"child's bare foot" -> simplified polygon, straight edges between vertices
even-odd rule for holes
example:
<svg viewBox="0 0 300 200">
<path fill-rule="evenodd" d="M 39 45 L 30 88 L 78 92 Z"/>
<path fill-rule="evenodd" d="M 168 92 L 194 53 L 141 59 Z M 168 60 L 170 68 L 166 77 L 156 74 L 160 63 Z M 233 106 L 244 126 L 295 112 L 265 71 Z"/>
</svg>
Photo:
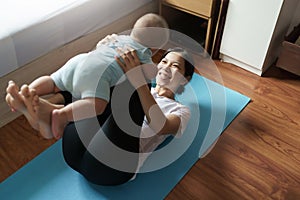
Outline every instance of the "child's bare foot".
<svg viewBox="0 0 300 200">
<path fill-rule="evenodd" d="M 68 122 L 66 114 L 62 111 L 57 109 L 52 111 L 52 132 L 55 138 L 57 139 L 61 138 L 61 137 Z"/>
<path fill-rule="evenodd" d="M 17 111 L 21 112 L 25 116 L 32 127 L 37 130 L 39 129 L 37 121 L 35 117 L 35 116 L 28 112 L 28 111 L 24 102 L 24 98 L 23 98 L 21 93 L 19 92 L 19 88 L 13 81 L 9 81 L 7 89 L 6 88 L 7 93 L 6 97 L 6 101 L 11 109 L 13 111 Z"/>
<path fill-rule="evenodd" d="M 26 108 L 27 116 L 25 115 L 31 125 L 37 130 L 41 129 L 40 128 L 39 126 L 37 113 L 35 111 L 32 102 L 33 104 L 33 99 L 36 94 L 35 90 L 34 89 L 30 89 L 28 85 L 27 86 L 26 84 L 22 86 L 19 93 L 20 93 L 20 95 Z"/>
<path fill-rule="evenodd" d="M 21 88 L 20 92 L 24 103 L 28 112 L 32 117 L 37 119 L 36 113 L 35 111 L 32 102 L 33 104 L 33 99 L 36 94 L 35 90 L 34 89 L 30 89 L 28 85 L 23 85 Z"/>
</svg>

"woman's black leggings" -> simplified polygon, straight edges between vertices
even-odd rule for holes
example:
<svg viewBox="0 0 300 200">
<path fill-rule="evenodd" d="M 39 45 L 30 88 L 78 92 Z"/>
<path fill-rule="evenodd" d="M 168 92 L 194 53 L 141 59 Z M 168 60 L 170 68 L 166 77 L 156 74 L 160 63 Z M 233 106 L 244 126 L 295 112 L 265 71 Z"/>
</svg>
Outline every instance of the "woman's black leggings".
<svg viewBox="0 0 300 200">
<path fill-rule="evenodd" d="M 117 88 L 116 97 L 112 97 L 104 113 L 96 117 L 70 123 L 66 127 L 62 139 L 64 159 L 69 166 L 84 176 L 89 181 L 95 184 L 104 185 L 116 185 L 124 183 L 128 181 L 134 176 L 138 163 L 139 141 L 139 136 L 144 117 L 144 113 L 137 93 L 132 86 L 127 80 L 111 89 L 111 96 Z M 120 119 L 115 117 L 115 113 L 120 114 L 129 113 L 131 117 L 121 117 L 121 128 L 120 125 Z M 66 102 L 71 103 L 70 94 L 64 92 L 60 94 L 64 96 Z M 124 130 L 124 125 L 131 126 L 133 120 L 136 126 L 126 128 L 130 128 L 131 134 L 127 134 L 128 131 Z M 133 94 L 131 96 L 128 104 L 126 97 L 132 90 Z M 134 152 L 128 156 L 124 156 L 121 152 Z M 118 100 L 114 104 L 114 99 Z M 119 149 L 123 151 L 116 151 Z"/>
</svg>

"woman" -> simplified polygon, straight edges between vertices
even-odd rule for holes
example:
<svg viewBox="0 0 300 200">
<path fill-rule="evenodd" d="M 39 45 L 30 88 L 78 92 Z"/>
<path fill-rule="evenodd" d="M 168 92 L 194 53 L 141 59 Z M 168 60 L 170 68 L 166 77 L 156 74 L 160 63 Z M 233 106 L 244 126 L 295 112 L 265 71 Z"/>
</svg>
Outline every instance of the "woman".
<svg viewBox="0 0 300 200">
<path fill-rule="evenodd" d="M 163 55 L 161 60 L 158 65 L 158 73 L 156 77 L 156 84 L 155 88 L 149 89 L 146 84 L 146 81 L 144 77 L 135 51 L 128 51 L 116 60 L 126 74 L 129 81 L 136 89 L 144 111 L 146 118 L 144 121 L 140 137 L 140 145 L 139 166 L 140 168 L 146 159 L 169 135 L 173 135 L 176 137 L 180 137 L 184 130 L 190 117 L 190 112 L 189 108 L 175 101 L 175 94 L 182 91 L 184 86 L 191 78 L 194 72 L 194 66 L 190 63 L 191 59 L 187 52 L 180 48 L 173 49 L 170 49 Z M 123 63 L 121 60 L 122 57 Z"/>
<path fill-rule="evenodd" d="M 127 91 L 128 94 L 132 87 L 137 89 L 130 98 L 129 105 L 129 111 L 132 119 L 142 130 L 138 128 L 130 133 L 120 126 L 120 124 L 113 113 L 119 114 L 128 112 L 128 101 L 118 102 L 118 109 L 110 105 L 104 114 L 98 117 L 101 128 L 91 119 L 69 124 L 66 128 L 63 137 L 63 152 L 66 162 L 75 170 L 82 174 L 86 179 L 95 184 L 104 185 L 115 185 L 124 183 L 134 178 L 137 172 L 151 152 L 160 144 L 163 142 L 168 135 L 172 134 L 179 138 L 186 126 L 190 116 L 189 108 L 180 104 L 174 100 L 176 92 L 190 80 L 194 72 L 194 67 L 189 61 L 191 60 L 186 51 L 179 48 L 171 49 L 166 52 L 158 65 L 158 73 L 156 77 L 156 87 L 150 90 L 140 67 L 140 62 L 134 50 L 119 51 L 122 56 L 115 58 L 127 76 L 127 80 L 116 86 L 111 93 L 114 95 L 115 91 Z M 115 153 L 115 148 L 111 146 L 111 143 L 127 152 L 134 152 L 131 154 Z M 124 124 L 130 124 L 130 121 L 123 121 Z M 112 101 L 118 97 L 112 97 Z M 109 143 L 105 138 L 109 138 Z"/>
<path fill-rule="evenodd" d="M 96 117 L 70 123 L 66 127 L 62 136 L 63 152 L 64 159 L 69 166 L 81 174 L 89 181 L 95 184 L 104 185 L 116 185 L 124 183 L 134 178 L 135 175 L 146 159 L 168 135 L 172 134 L 177 137 L 181 135 L 185 128 L 190 116 L 190 112 L 188 108 L 180 104 L 174 100 L 176 92 L 180 90 L 191 78 L 194 72 L 194 68 L 188 55 L 185 51 L 179 48 L 175 48 L 167 51 L 158 65 L 158 73 L 156 77 L 156 87 L 150 90 L 140 66 L 140 62 L 134 50 L 120 50 L 120 57 L 115 58 L 128 77 L 122 82 L 111 89 L 111 100 L 104 113 Z M 59 102 L 62 96 L 65 105 L 73 102 L 70 93 L 64 92 L 60 92 L 52 102 Z"/>
</svg>

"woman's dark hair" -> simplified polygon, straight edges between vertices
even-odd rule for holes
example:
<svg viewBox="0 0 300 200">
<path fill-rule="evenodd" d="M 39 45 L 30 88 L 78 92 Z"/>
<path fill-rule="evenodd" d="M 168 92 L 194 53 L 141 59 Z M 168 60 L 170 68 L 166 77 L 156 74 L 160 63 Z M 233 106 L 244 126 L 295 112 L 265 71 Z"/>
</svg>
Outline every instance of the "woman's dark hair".
<svg viewBox="0 0 300 200">
<path fill-rule="evenodd" d="M 163 55 L 162 58 L 164 58 L 168 53 L 175 52 L 180 53 L 183 58 L 185 61 L 185 72 L 184 76 L 187 77 L 188 77 L 192 78 L 194 71 L 194 64 L 192 56 L 185 50 L 179 47 L 174 47 L 176 48 L 171 48 L 166 51 Z"/>
</svg>

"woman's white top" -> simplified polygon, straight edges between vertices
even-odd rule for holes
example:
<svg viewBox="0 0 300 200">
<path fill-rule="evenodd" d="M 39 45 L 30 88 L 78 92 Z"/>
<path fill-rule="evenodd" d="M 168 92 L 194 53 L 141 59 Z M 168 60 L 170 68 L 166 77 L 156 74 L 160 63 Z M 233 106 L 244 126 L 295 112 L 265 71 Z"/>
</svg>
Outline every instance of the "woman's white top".
<svg viewBox="0 0 300 200">
<path fill-rule="evenodd" d="M 163 96 L 158 95 L 158 94 L 153 87 L 151 90 L 151 92 L 158 105 L 162 111 L 166 116 L 170 114 L 176 115 L 181 118 L 181 123 L 178 131 L 175 136 L 177 138 L 181 137 L 187 125 L 190 118 L 191 113 L 189 107 L 185 106 L 174 100 Z M 150 156 L 153 151 L 172 133 L 168 134 L 156 134 L 154 130 L 150 127 L 146 117 L 145 117 L 142 128 L 140 142 L 140 148 L 139 165 L 138 170 L 143 164 L 149 155 Z"/>
</svg>

